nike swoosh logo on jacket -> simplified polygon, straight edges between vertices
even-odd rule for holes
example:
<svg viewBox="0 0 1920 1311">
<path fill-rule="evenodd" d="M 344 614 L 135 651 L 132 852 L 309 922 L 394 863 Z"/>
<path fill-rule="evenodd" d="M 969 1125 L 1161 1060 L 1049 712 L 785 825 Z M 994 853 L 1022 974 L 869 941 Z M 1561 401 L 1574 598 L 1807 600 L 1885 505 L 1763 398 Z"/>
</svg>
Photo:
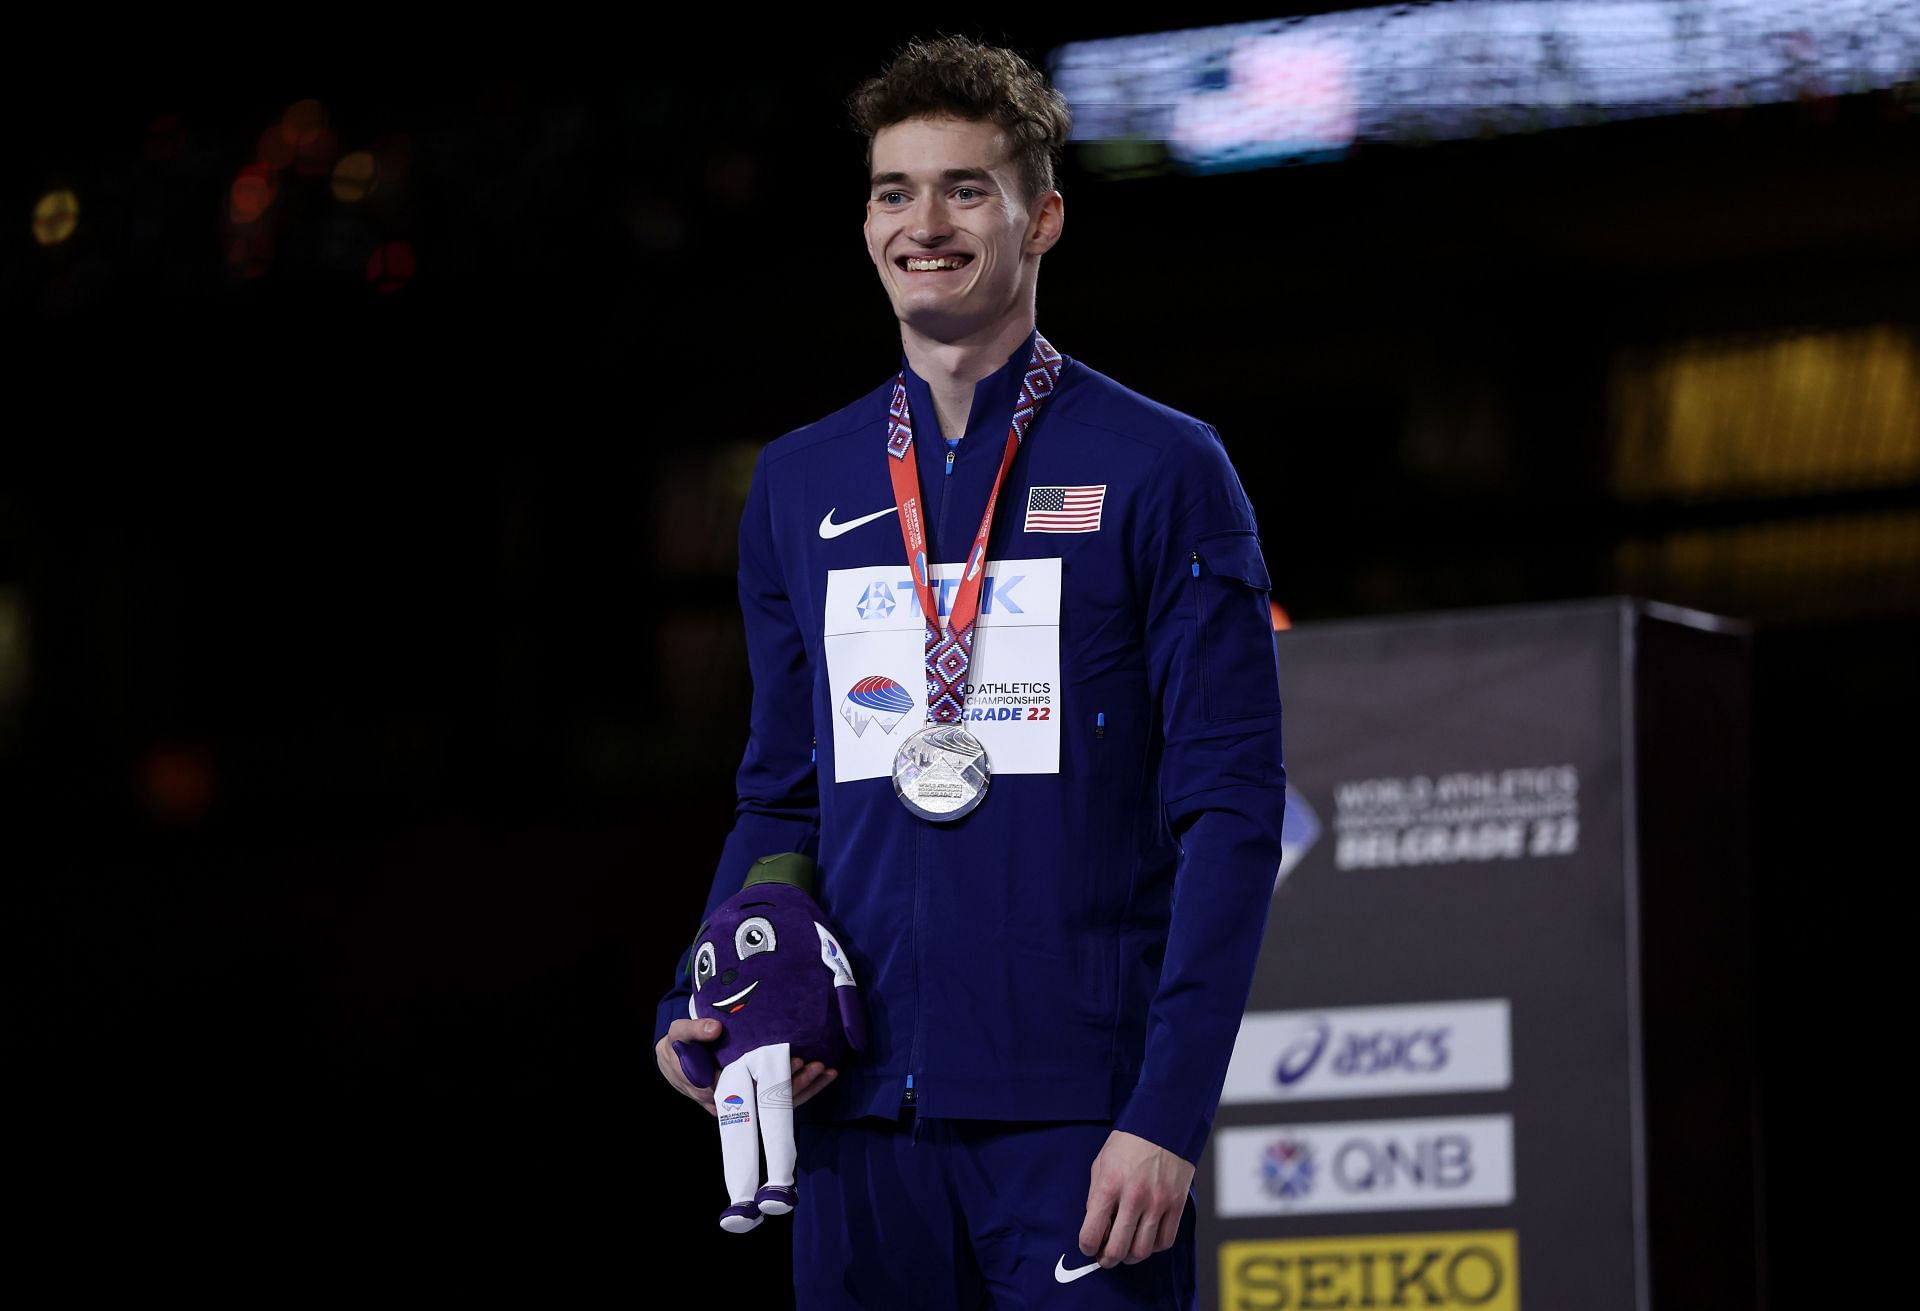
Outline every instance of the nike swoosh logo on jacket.
<svg viewBox="0 0 1920 1311">
<path fill-rule="evenodd" d="M 834 522 L 833 517 L 837 507 L 828 511 L 821 521 L 818 529 L 819 537 L 830 540 L 865 524 L 897 512 L 897 507 L 889 507 L 855 519 L 839 523 Z"/>
</svg>

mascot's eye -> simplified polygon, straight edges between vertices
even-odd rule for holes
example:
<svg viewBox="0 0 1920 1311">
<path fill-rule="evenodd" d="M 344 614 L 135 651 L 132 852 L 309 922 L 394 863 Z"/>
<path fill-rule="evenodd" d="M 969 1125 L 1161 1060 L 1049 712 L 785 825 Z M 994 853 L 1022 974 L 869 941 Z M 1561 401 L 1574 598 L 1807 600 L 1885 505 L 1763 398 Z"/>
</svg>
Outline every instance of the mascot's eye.
<svg viewBox="0 0 1920 1311">
<path fill-rule="evenodd" d="M 769 920 L 763 917 L 755 917 L 742 922 L 736 930 L 735 943 L 737 956 L 742 960 L 754 955 L 775 950 L 777 945 L 774 930 Z"/>
<path fill-rule="evenodd" d="M 717 970 L 715 949 L 711 941 L 700 945 L 696 957 L 694 986 L 696 991 L 717 975 Z"/>
</svg>

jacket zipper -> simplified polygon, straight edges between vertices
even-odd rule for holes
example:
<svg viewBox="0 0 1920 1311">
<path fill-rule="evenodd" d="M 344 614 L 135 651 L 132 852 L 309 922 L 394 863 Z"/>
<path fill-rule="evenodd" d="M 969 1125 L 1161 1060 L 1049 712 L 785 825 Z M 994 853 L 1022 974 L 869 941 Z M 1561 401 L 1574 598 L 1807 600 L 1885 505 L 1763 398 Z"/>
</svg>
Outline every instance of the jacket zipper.
<svg viewBox="0 0 1920 1311">
<path fill-rule="evenodd" d="M 918 1063 L 921 1012 L 924 1006 L 924 994 L 919 982 L 924 973 L 921 956 L 923 940 L 921 929 L 924 916 L 925 882 L 922 860 L 920 825 L 914 824 L 913 832 L 914 903 L 910 928 L 914 974 L 914 1027 L 909 1046 L 908 1068 L 902 1101 L 902 1105 L 915 1105 L 919 1099 L 913 1072 Z M 949 446 L 946 454 L 938 508 L 934 523 L 938 541 L 929 543 L 929 588 L 936 610 L 936 614 L 922 617 L 938 630 L 944 625 L 938 610 L 944 597 L 943 588 L 931 577 L 933 548 L 946 542 L 946 512 L 957 447 Z"/>
<path fill-rule="evenodd" d="M 913 824 L 913 865 L 915 880 L 913 909 L 910 927 L 914 976 L 914 1009 L 913 1034 L 909 1045 L 908 1068 L 902 1104 L 915 1105 L 918 1099 L 913 1071 L 917 1066 L 922 1013 L 925 997 L 919 982 L 924 974 L 922 956 L 924 937 L 921 928 L 924 915 L 924 898 L 925 882 L 922 859 L 920 824 Z"/>
<path fill-rule="evenodd" d="M 946 455 L 945 474 L 942 478 L 938 512 L 935 519 L 935 530 L 938 535 L 937 541 L 929 543 L 929 571 L 935 558 L 932 548 L 943 549 L 948 542 L 946 516 L 949 499 L 949 491 L 957 448 L 949 448 Z M 937 607 L 944 599 L 944 590 L 929 577 Z M 941 616 L 937 614 L 931 618 L 937 628 L 942 624 Z"/>
<path fill-rule="evenodd" d="M 909 1047 L 908 1072 L 903 1093 L 903 1105 L 917 1105 L 918 1097 L 913 1070 L 917 1067 L 921 1012 L 924 1005 L 924 996 L 918 982 L 923 972 L 921 956 L 923 937 L 921 930 L 925 909 L 925 881 L 922 858 L 920 825 L 914 827 L 914 854 L 915 888 L 912 933 L 915 990 L 914 1033 Z M 940 544 L 946 542 L 948 494 L 957 454 L 957 443 L 949 444 L 945 457 L 939 508 L 935 522 Z M 930 590 L 937 609 L 944 599 L 945 591 L 929 577 Z M 927 618 L 939 630 L 945 622 L 938 613 Z M 917 1142 L 918 1120 L 916 1115 L 915 1136 Z"/>
</svg>

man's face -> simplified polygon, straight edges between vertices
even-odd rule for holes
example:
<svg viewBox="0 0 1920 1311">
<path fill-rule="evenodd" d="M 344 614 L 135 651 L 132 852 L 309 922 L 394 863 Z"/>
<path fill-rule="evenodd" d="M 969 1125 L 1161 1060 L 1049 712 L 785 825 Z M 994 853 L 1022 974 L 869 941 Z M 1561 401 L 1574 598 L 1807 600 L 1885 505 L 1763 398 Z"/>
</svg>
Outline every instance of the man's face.
<svg viewBox="0 0 1920 1311">
<path fill-rule="evenodd" d="M 871 188 L 865 226 L 866 245 L 900 320 L 923 335 L 946 341 L 976 334 L 1030 313 L 1039 256 L 1053 245 L 1060 230 L 1061 204 L 1058 194 L 1050 192 L 1031 207 L 1023 200 L 1018 169 L 1009 161 L 1006 134 L 994 122 L 943 118 L 914 118 L 881 129 L 873 139 Z"/>
</svg>

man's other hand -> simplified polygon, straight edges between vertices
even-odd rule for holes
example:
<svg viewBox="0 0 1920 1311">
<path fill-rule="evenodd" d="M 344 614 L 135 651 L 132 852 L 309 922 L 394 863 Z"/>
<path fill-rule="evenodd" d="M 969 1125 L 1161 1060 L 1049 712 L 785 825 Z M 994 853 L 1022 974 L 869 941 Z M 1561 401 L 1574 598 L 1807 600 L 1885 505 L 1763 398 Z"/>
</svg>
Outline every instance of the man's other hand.
<svg viewBox="0 0 1920 1311">
<path fill-rule="evenodd" d="M 1114 1130 L 1092 1165 L 1086 1215 L 1078 1242 L 1083 1255 L 1097 1259 L 1103 1268 L 1136 1263 L 1173 1245 L 1178 1233 L 1196 1166 L 1176 1154 L 1138 1136 Z"/>
<path fill-rule="evenodd" d="M 797 1057 L 792 1059 L 793 1075 L 793 1105 L 799 1106 L 831 1084 L 837 1074 L 837 1070 L 825 1067 L 821 1062 L 804 1062 Z"/>
<path fill-rule="evenodd" d="M 717 1114 L 711 1087 L 695 1087 L 687 1080 L 673 1047 L 674 1042 L 712 1042 L 718 1040 L 723 1030 L 720 1021 L 698 1020 L 673 1020 L 667 1033 L 656 1045 L 656 1060 L 663 1076 L 674 1089 L 702 1105 L 709 1115 Z M 837 1070 L 824 1067 L 820 1061 L 805 1062 L 798 1058 L 792 1058 L 793 1106 L 802 1104 L 831 1084 L 837 1076 Z"/>
</svg>

